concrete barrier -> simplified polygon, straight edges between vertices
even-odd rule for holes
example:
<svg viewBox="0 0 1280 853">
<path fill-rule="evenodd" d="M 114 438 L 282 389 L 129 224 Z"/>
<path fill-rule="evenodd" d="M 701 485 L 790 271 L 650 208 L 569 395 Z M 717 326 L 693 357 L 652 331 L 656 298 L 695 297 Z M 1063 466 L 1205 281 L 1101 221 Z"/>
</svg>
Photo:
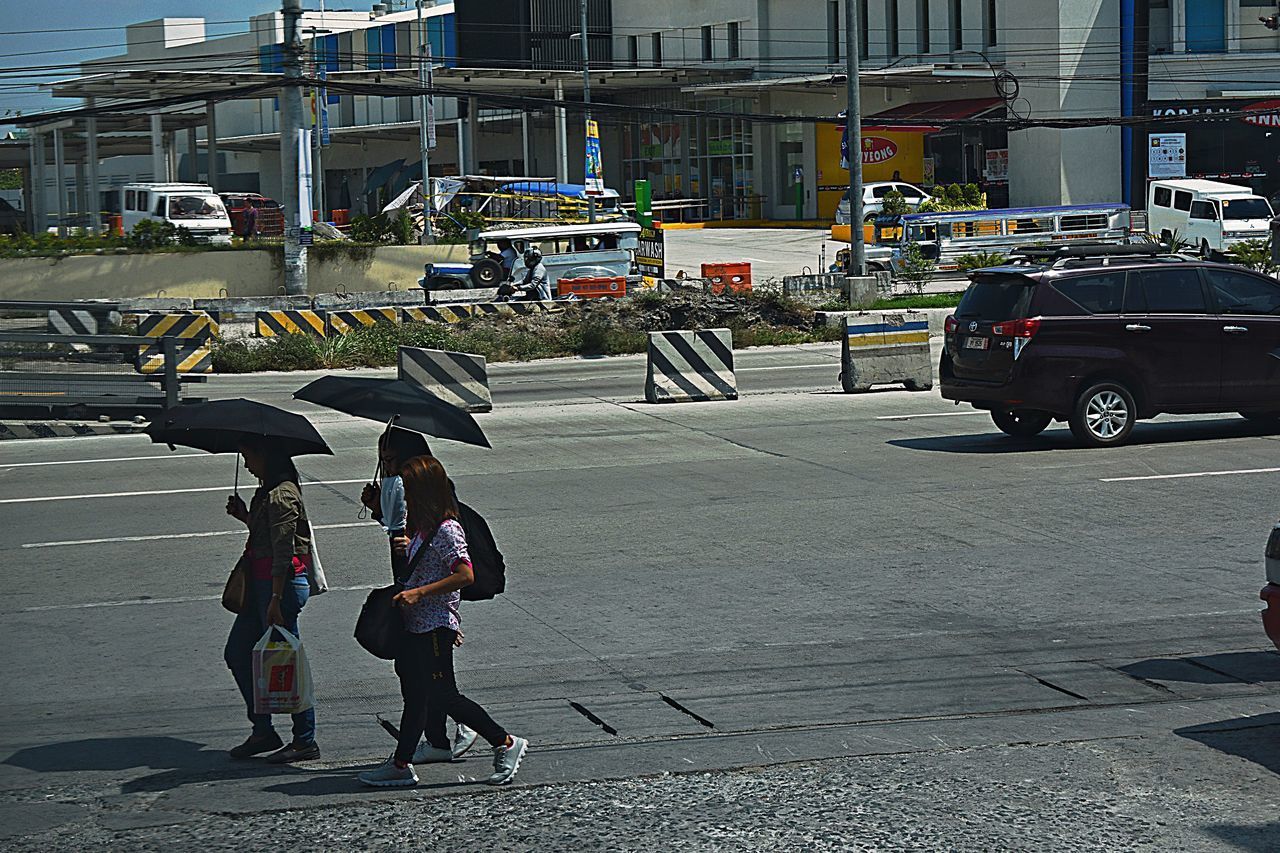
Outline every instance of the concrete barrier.
<svg viewBox="0 0 1280 853">
<path fill-rule="evenodd" d="M 379 325 L 395 325 L 400 323 L 400 315 L 398 309 L 393 307 L 381 307 L 344 310 L 328 310 L 329 335 L 344 335 L 353 330 L 363 328 L 368 328 Z"/>
<path fill-rule="evenodd" d="M 259 311 L 255 317 L 257 337 L 279 337 L 290 334 L 308 334 L 322 339 L 327 336 L 328 328 L 326 312 L 306 310 Z"/>
<path fill-rule="evenodd" d="M 189 312 L 142 315 L 138 323 L 138 335 L 161 336 L 178 338 L 176 352 L 178 362 L 177 371 L 181 374 L 208 374 L 213 372 L 211 340 L 220 336 L 219 324 L 208 313 Z M 163 345 L 156 341 L 140 345 L 136 365 L 137 372 L 145 374 L 164 373 L 165 359 Z"/>
<path fill-rule="evenodd" d="M 656 332 L 649 333 L 645 398 L 650 403 L 714 401 L 718 400 L 736 400 L 738 396 L 733 360 L 732 338 L 729 329 Z"/>
<path fill-rule="evenodd" d="M 492 410 L 492 399 L 488 381 L 486 360 L 482 356 L 438 350 L 406 347 L 400 347 L 398 351 L 398 378 L 417 385 L 432 394 L 469 412 L 488 412 Z"/>
<path fill-rule="evenodd" d="M 842 370 L 840 376 L 842 387 L 846 393 L 863 392 L 878 384 L 903 383 L 908 391 L 927 391 L 933 388 L 928 321 L 924 315 L 911 313 L 886 313 L 852 316 L 848 318 L 842 346 Z"/>
</svg>

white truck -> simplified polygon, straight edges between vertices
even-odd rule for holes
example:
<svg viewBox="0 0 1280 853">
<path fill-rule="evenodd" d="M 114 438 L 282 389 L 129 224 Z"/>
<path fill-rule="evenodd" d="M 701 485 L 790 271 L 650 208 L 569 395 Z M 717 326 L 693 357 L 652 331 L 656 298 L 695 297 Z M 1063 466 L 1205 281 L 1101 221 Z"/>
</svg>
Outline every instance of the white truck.
<svg viewBox="0 0 1280 853">
<path fill-rule="evenodd" d="M 136 225 L 145 220 L 167 221 L 187 229 L 198 242 L 229 245 L 231 241 L 232 225 L 224 203 L 215 191 L 208 185 L 176 183 L 137 183 L 121 186 L 120 194 L 121 228 L 126 233 L 131 232 Z"/>
<path fill-rule="evenodd" d="M 1270 223 L 1274 213 L 1268 201 L 1247 187 L 1199 179 L 1154 180 L 1149 186 L 1148 203 L 1148 231 L 1165 241 L 1176 236 L 1199 252 L 1203 258 L 1209 259 L 1226 252 L 1234 245 L 1246 240 L 1268 239 Z"/>
</svg>

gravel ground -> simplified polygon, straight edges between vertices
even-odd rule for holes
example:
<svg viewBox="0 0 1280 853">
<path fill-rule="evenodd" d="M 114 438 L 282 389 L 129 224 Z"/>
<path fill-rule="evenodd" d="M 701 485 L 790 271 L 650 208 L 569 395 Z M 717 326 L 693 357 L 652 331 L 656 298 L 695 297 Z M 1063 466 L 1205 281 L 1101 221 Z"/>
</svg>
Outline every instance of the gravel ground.
<svg viewBox="0 0 1280 853">
<path fill-rule="evenodd" d="M 470 788 L 455 795 L 428 798 L 407 790 L 370 804 L 239 817 L 200 816 L 182 823 L 120 831 L 105 830 L 97 820 L 8 841 L 10 851 L 110 849 L 114 851 L 205 850 L 414 850 L 931 851 L 1259 851 L 1280 849 L 1280 823 L 1271 821 L 1280 785 L 1275 775 L 1242 758 L 1172 737 L 981 749 L 800 764 L 758 770 L 495 790 Z"/>
</svg>

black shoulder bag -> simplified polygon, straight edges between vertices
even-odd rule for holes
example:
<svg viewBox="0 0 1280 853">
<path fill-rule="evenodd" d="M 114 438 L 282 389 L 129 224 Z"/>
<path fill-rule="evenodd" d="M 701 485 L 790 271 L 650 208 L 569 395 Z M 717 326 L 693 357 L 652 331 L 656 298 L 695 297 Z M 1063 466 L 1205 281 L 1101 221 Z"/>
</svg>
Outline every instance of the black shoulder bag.
<svg viewBox="0 0 1280 853">
<path fill-rule="evenodd" d="M 394 660 L 400 650 L 407 632 L 400 609 L 394 605 L 392 599 L 403 589 L 402 585 L 412 574 L 418 561 L 428 550 L 429 544 L 423 543 L 409 563 L 402 578 L 392 585 L 372 590 L 369 594 L 361 610 L 355 627 L 354 636 L 359 645 L 375 657 L 386 660 Z"/>
</svg>

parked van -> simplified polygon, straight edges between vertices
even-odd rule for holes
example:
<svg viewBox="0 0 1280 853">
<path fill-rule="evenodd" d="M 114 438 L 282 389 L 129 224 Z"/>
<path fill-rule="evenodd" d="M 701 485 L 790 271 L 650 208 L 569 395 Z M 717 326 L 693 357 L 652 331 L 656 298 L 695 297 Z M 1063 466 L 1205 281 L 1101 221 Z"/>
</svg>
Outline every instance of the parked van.
<svg viewBox="0 0 1280 853">
<path fill-rule="evenodd" d="M 1148 199 L 1148 227 L 1151 233 L 1166 240 L 1175 235 L 1196 249 L 1206 259 L 1227 251 L 1234 245 L 1245 240 L 1268 239 L 1270 221 L 1275 214 L 1266 199 L 1256 195 L 1247 187 L 1205 180 L 1190 179 L 1157 180 L 1150 184 Z"/>
<path fill-rule="evenodd" d="M 141 183 L 125 185 L 119 189 L 121 225 L 124 232 L 131 232 L 136 225 L 145 220 L 167 221 L 187 229 L 199 243 L 231 244 L 231 222 L 224 204 L 215 191 L 207 185 L 174 183 Z"/>
<path fill-rule="evenodd" d="M 541 251 L 554 296 L 559 279 L 591 277 L 625 277 L 634 282 L 640 281 L 636 272 L 635 255 L 638 250 L 641 226 L 628 222 L 568 225 L 512 229 L 497 229 L 481 232 L 472 244 L 471 282 L 477 287 L 488 287 L 500 285 L 504 278 L 497 242 L 501 240 L 510 242 L 517 254 L 513 276 L 518 282 L 523 275 L 524 267 L 521 257 L 526 249 L 536 247 Z"/>
</svg>

